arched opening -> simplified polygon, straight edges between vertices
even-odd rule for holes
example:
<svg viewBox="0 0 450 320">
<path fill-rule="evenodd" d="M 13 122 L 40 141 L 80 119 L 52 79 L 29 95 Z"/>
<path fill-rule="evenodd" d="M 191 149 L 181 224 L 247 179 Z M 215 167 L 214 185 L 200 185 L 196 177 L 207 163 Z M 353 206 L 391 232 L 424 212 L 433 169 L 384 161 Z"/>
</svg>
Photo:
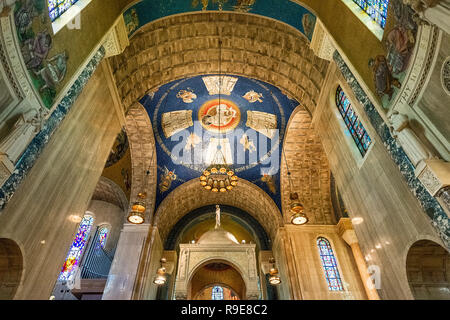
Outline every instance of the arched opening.
<svg viewBox="0 0 450 320">
<path fill-rule="evenodd" d="M 449 252 L 437 243 L 427 240 L 421 240 L 414 243 L 409 250 L 406 262 L 406 268 L 408 280 L 412 293 L 415 299 L 424 300 L 446 300 L 450 299 L 450 256 Z"/>
<path fill-rule="evenodd" d="M 23 269 L 23 259 L 21 251 L 18 245 L 13 241 L 9 239 L 4 238 L 0 238 L 0 300 L 10 300 L 14 298 L 15 294 L 20 283 L 22 273 Z"/>
<path fill-rule="evenodd" d="M 239 296 L 233 290 L 233 289 L 226 286 L 222 284 L 215 284 L 205 288 L 196 295 L 193 299 L 194 300 L 240 300 Z"/>
<path fill-rule="evenodd" d="M 187 299 L 200 300 L 236 300 L 245 299 L 246 295 L 246 288 L 245 283 L 239 271 L 229 263 L 225 261 L 210 261 L 197 269 L 193 275 L 189 284 L 190 289 L 189 291 L 190 297 Z M 223 299 L 218 299 L 220 295 Z M 218 289 L 217 287 L 221 288 L 222 290 Z"/>
</svg>

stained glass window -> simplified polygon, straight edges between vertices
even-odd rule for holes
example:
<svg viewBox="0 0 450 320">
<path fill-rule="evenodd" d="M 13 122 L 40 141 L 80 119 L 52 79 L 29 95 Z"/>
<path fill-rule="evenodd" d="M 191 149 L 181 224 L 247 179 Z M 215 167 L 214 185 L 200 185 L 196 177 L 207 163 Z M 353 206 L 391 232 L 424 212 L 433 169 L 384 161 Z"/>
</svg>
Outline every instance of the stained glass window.
<svg viewBox="0 0 450 320">
<path fill-rule="evenodd" d="M 321 237 L 317 239 L 317 243 L 322 264 L 325 274 L 326 279 L 328 284 L 329 291 L 342 291 L 344 290 L 337 265 L 336 259 L 333 252 L 332 248 L 329 242 L 326 238 Z"/>
<path fill-rule="evenodd" d="M 353 0 L 360 8 L 384 29 L 386 22 L 387 13 L 389 0 Z"/>
<path fill-rule="evenodd" d="M 101 248 L 105 248 L 106 242 L 108 235 L 109 231 L 107 227 L 101 227 L 98 234 L 98 242 Z"/>
<path fill-rule="evenodd" d="M 339 110 L 350 133 L 359 151 L 363 157 L 366 153 L 368 149 L 372 142 L 371 139 L 365 129 L 352 107 L 350 102 L 339 85 L 336 92 L 336 103 Z"/>
<path fill-rule="evenodd" d="M 75 274 L 76 268 L 79 264 L 91 230 L 94 220 L 93 216 L 85 215 L 82 220 L 80 224 L 79 228 L 72 245 L 62 268 L 61 273 L 58 280 L 63 281 L 67 281 L 71 280 Z"/>
<path fill-rule="evenodd" d="M 80 0 L 48 0 L 48 5 L 49 15 L 52 22 L 53 22 L 58 18 L 65 12 L 74 4 Z"/>
<path fill-rule="evenodd" d="M 222 300 L 224 299 L 223 288 L 219 286 L 214 286 L 212 290 L 212 300 Z"/>
</svg>

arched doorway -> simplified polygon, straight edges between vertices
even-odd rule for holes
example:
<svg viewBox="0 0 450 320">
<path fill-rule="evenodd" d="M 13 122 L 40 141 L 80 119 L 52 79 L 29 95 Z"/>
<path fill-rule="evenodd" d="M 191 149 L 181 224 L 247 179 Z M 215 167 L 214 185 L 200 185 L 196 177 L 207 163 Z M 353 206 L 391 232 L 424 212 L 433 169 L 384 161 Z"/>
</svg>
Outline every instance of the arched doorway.
<svg viewBox="0 0 450 320">
<path fill-rule="evenodd" d="M 23 259 L 21 251 L 18 245 L 13 241 L 9 239 L 4 238 L 0 238 L 0 300 L 10 300 L 14 298 L 15 294 L 20 283 L 22 273 L 23 269 Z"/>
<path fill-rule="evenodd" d="M 230 264 L 225 261 L 211 261 L 198 268 L 193 275 L 189 284 L 189 295 L 188 299 L 199 300 L 236 300 L 245 299 L 245 283 L 239 271 Z"/>
<path fill-rule="evenodd" d="M 411 247 L 407 255 L 406 268 L 408 280 L 412 293 L 415 299 L 424 300 L 450 300 L 450 253 L 437 243 L 427 240 L 421 240 L 414 243 Z"/>
</svg>

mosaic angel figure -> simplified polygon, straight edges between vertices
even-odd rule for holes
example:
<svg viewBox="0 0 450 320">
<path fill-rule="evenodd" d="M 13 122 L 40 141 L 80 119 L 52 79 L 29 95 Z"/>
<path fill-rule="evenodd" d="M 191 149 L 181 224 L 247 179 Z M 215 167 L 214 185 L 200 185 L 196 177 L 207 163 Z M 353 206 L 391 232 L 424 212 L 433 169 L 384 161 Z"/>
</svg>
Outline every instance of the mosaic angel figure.
<svg viewBox="0 0 450 320">
<path fill-rule="evenodd" d="M 260 93 L 258 93 L 253 90 L 252 90 L 248 92 L 242 97 L 251 103 L 253 103 L 257 101 L 261 103 L 264 101 L 261 98 L 264 96 Z"/>
<path fill-rule="evenodd" d="M 188 90 L 180 90 L 177 95 L 176 97 L 182 99 L 184 103 L 192 103 L 196 98 L 197 100 L 197 95 L 194 93 L 192 89 L 188 88 L 186 89 Z"/>
<path fill-rule="evenodd" d="M 177 178 L 177 174 L 176 176 L 175 171 L 169 171 L 167 167 L 164 167 L 164 174 L 161 174 L 161 180 L 159 184 L 159 188 L 161 193 L 165 192 L 170 189 L 172 182 L 173 180 L 174 182 Z"/>
</svg>

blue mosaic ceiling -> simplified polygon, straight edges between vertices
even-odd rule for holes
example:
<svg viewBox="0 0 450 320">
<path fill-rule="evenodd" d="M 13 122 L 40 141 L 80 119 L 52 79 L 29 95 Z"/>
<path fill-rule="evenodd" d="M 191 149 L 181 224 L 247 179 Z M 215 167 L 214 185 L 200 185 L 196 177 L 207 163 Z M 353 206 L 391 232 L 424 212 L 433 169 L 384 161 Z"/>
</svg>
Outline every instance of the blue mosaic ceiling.
<svg viewBox="0 0 450 320">
<path fill-rule="evenodd" d="M 144 0 L 129 8 L 124 14 L 124 18 L 130 36 L 137 30 L 148 23 L 167 16 L 178 14 L 193 12 L 218 10 L 221 3 L 222 5 L 222 10 L 227 11 L 242 12 L 259 15 L 278 20 L 287 24 L 295 28 L 305 35 L 311 41 L 316 19 L 314 14 L 300 5 L 290 0 L 191 0 Z"/>
<path fill-rule="evenodd" d="M 145 96 L 140 102 L 146 108 L 151 120 L 155 136 L 158 167 L 158 187 L 156 201 L 157 207 L 173 189 L 185 182 L 199 177 L 208 164 L 219 162 L 229 164 L 241 179 L 245 179 L 259 186 L 272 198 L 281 210 L 280 185 L 280 175 L 281 147 L 287 123 L 293 111 L 300 103 L 291 99 L 274 86 L 254 79 L 229 75 L 205 75 L 174 81 L 164 85 Z M 220 78 L 222 84 L 219 96 Z"/>
</svg>

